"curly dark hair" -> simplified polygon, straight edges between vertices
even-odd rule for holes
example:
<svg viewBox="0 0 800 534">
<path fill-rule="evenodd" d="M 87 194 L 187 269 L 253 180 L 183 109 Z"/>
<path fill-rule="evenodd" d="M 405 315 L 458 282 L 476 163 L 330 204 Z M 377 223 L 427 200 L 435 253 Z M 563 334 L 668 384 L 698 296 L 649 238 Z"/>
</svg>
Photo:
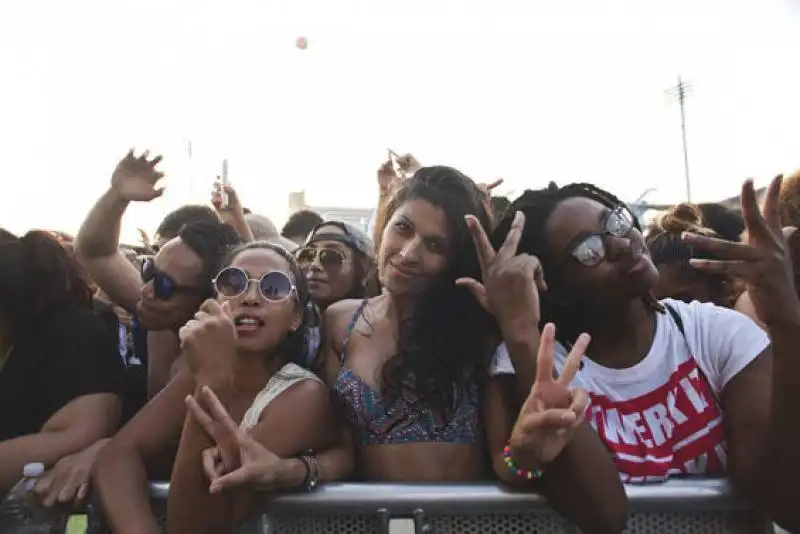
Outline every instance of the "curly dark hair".
<svg viewBox="0 0 800 534">
<path fill-rule="evenodd" d="M 307 360 L 307 330 L 309 323 L 311 311 L 309 305 L 310 298 L 307 281 L 293 256 L 281 246 L 264 241 L 255 241 L 238 246 L 232 250 L 221 264 L 221 268 L 230 266 L 239 254 L 248 250 L 269 250 L 276 253 L 288 263 L 296 289 L 297 305 L 302 312 L 302 318 L 301 325 L 294 332 L 290 332 L 275 352 L 283 357 L 286 362 L 294 363 L 304 368 L 308 367 Z"/>
<path fill-rule="evenodd" d="M 490 215 L 486 208 L 485 195 L 470 178 L 450 167 L 436 166 L 421 168 L 395 192 L 378 218 L 379 241 L 376 245 L 380 248 L 381 235 L 393 213 L 406 202 L 418 199 L 424 200 L 441 209 L 445 214 L 451 244 L 445 269 L 424 292 L 414 297 L 411 316 L 399 325 L 397 354 L 384 365 L 382 375 L 383 388 L 390 399 L 408 393 L 447 418 L 465 397 L 474 391 L 474 385 L 483 381 L 491 350 L 489 342 L 494 320 L 483 309 L 469 291 L 454 284 L 461 276 L 482 279 L 477 254 L 465 221 L 465 215 L 474 215 L 488 234 L 491 226 Z"/>
<path fill-rule="evenodd" d="M 33 328 L 38 321 L 61 309 L 65 306 L 72 304 L 92 309 L 92 293 L 84 279 L 80 268 L 76 262 L 51 233 L 43 231 L 30 231 L 20 238 L 4 229 L 0 229 L 0 307 L 11 322 L 11 328 L 15 336 L 28 329 Z"/>
<path fill-rule="evenodd" d="M 621 206 L 630 211 L 627 205 L 612 194 L 588 183 L 575 183 L 560 187 L 551 182 L 547 188 L 536 190 L 527 190 L 510 205 L 491 237 L 492 244 L 497 248 L 502 245 L 510 229 L 516 211 L 522 211 L 525 216 L 525 224 L 517 252 L 533 255 L 539 259 L 548 282 L 549 291 L 540 293 L 541 325 L 551 322 L 557 325 L 557 339 L 564 346 L 570 347 L 580 334 L 585 331 L 592 320 L 591 310 L 561 302 L 558 298 L 558 270 L 553 258 L 549 257 L 547 245 L 547 222 L 557 206 L 566 199 L 578 197 L 593 200 L 611 209 Z M 651 310 L 663 311 L 663 307 L 651 293 L 642 297 Z M 631 211 L 635 227 L 641 231 L 641 225 Z"/>
</svg>

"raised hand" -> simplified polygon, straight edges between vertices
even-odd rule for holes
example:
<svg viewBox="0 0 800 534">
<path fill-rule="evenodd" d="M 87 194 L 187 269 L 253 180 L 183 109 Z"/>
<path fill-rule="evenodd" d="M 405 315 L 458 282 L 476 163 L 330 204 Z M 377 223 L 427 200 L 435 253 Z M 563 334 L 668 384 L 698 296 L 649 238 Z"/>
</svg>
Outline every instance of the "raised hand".
<svg viewBox="0 0 800 534">
<path fill-rule="evenodd" d="M 193 319 L 187 322 L 179 331 L 180 346 L 186 362 L 198 381 L 204 382 L 210 379 L 225 379 L 229 377 L 236 357 L 236 333 L 228 301 L 220 305 L 216 300 L 208 299 L 203 303 Z"/>
<path fill-rule="evenodd" d="M 554 379 L 555 326 L 549 322 L 543 329 L 537 359 L 536 379 L 529 395 L 523 405 L 513 429 L 509 443 L 515 462 L 524 469 L 534 469 L 556 458 L 572 438 L 575 429 L 583 422 L 589 401 L 588 393 L 581 389 L 570 389 L 569 386 L 580 367 L 580 361 L 590 341 L 589 334 L 583 334 L 578 338 L 565 362 L 561 375 Z"/>
<path fill-rule="evenodd" d="M 276 490 L 281 484 L 281 475 L 285 461 L 268 450 L 238 426 L 210 388 L 202 387 L 199 394 L 208 411 L 204 410 L 193 396 L 186 397 L 187 408 L 194 418 L 218 445 L 206 450 L 202 453 L 203 468 L 210 481 L 210 493 L 217 493 L 224 490 L 252 484 L 262 490 Z"/>
<path fill-rule="evenodd" d="M 790 323 L 800 324 L 800 306 L 794 284 L 794 273 L 790 249 L 780 222 L 778 205 L 782 176 L 778 176 L 770 184 L 765 198 L 763 216 L 759 209 L 752 181 L 747 179 L 742 188 L 741 201 L 747 230 L 744 244 L 687 233 L 683 233 L 683 241 L 714 254 L 719 260 L 691 259 L 690 263 L 695 269 L 714 274 L 723 274 L 743 279 L 747 283 L 749 296 L 758 317 L 767 325 Z"/>
<path fill-rule="evenodd" d="M 131 149 L 126 156 L 119 162 L 112 175 L 112 187 L 121 198 L 128 201 L 150 201 L 162 195 L 165 188 L 157 188 L 157 184 L 165 174 L 156 170 L 156 166 L 162 160 L 162 156 L 149 157 L 149 152 L 145 151 L 141 156 L 136 157 Z"/>
<path fill-rule="evenodd" d="M 412 175 L 423 166 L 421 164 L 412 154 L 408 153 L 397 158 L 397 163 L 399 170 L 407 176 Z"/>
<path fill-rule="evenodd" d="M 518 211 L 515 216 L 504 242 L 498 251 L 495 251 L 486 233 L 477 218 L 471 215 L 466 216 L 466 222 L 475 245 L 482 274 L 483 283 L 471 278 L 459 278 L 455 283 L 468 289 L 488 312 L 493 314 L 503 328 L 538 328 L 540 311 L 538 290 L 547 290 L 541 265 L 537 257 L 526 254 L 517 254 L 518 245 L 521 238 L 525 222 L 524 214 Z"/>
<path fill-rule="evenodd" d="M 499 186 L 504 182 L 504 178 L 499 178 L 489 183 L 481 183 L 477 186 L 487 195 L 491 195 L 492 190 Z"/>
<path fill-rule="evenodd" d="M 382 195 L 389 195 L 399 180 L 399 178 L 395 170 L 390 156 L 378 169 L 377 176 L 380 191 Z"/>
</svg>

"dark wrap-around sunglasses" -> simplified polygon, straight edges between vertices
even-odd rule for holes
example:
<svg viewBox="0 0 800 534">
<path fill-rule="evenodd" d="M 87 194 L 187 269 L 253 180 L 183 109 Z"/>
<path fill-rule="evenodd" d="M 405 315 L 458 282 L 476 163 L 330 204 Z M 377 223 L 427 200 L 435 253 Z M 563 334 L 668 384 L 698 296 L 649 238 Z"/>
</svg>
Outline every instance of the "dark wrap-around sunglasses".
<svg viewBox="0 0 800 534">
<path fill-rule="evenodd" d="M 271 271 L 256 279 L 251 278 L 247 272 L 237 267 L 225 267 L 213 281 L 214 287 L 219 295 L 229 299 L 236 298 L 246 293 L 251 283 L 256 283 L 260 294 L 267 302 L 278 303 L 286 300 L 296 293 L 296 287 L 286 273 L 279 271 Z"/>
<path fill-rule="evenodd" d="M 158 270 L 152 257 L 144 257 L 141 266 L 141 275 L 142 281 L 146 284 L 152 281 L 155 298 L 159 300 L 168 300 L 177 294 L 202 294 L 208 291 L 208 288 L 197 286 L 183 286 L 179 284 L 172 278 L 168 275 Z"/>
</svg>

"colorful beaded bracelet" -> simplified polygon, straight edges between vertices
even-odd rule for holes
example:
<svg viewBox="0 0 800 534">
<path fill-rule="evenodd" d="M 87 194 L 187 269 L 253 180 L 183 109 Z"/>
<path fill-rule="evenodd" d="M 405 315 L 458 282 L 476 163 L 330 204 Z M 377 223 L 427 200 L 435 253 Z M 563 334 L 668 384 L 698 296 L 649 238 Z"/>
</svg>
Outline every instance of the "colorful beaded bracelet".
<svg viewBox="0 0 800 534">
<path fill-rule="evenodd" d="M 515 474 L 518 478 L 529 480 L 535 480 L 541 478 L 543 475 L 543 471 L 539 469 L 530 470 L 518 468 L 515 463 L 511 451 L 510 446 L 506 445 L 503 451 L 504 461 L 511 472 Z"/>
</svg>

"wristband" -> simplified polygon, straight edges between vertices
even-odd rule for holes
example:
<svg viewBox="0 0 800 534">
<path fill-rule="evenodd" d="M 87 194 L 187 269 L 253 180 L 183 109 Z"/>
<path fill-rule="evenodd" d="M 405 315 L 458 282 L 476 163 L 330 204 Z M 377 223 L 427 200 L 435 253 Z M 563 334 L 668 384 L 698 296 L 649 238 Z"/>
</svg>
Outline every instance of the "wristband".
<svg viewBox="0 0 800 534">
<path fill-rule="evenodd" d="M 528 470 L 519 468 L 516 464 L 513 458 L 510 446 L 506 445 L 503 451 L 503 458 L 509 470 L 517 477 L 526 480 L 536 480 L 541 478 L 544 474 L 541 469 Z"/>
<path fill-rule="evenodd" d="M 309 455 L 303 455 L 298 458 L 305 466 L 307 470 L 307 473 L 301 486 L 305 491 L 312 491 L 320 484 L 319 468 L 316 460 L 313 455 L 313 451 L 309 451 Z"/>
</svg>

